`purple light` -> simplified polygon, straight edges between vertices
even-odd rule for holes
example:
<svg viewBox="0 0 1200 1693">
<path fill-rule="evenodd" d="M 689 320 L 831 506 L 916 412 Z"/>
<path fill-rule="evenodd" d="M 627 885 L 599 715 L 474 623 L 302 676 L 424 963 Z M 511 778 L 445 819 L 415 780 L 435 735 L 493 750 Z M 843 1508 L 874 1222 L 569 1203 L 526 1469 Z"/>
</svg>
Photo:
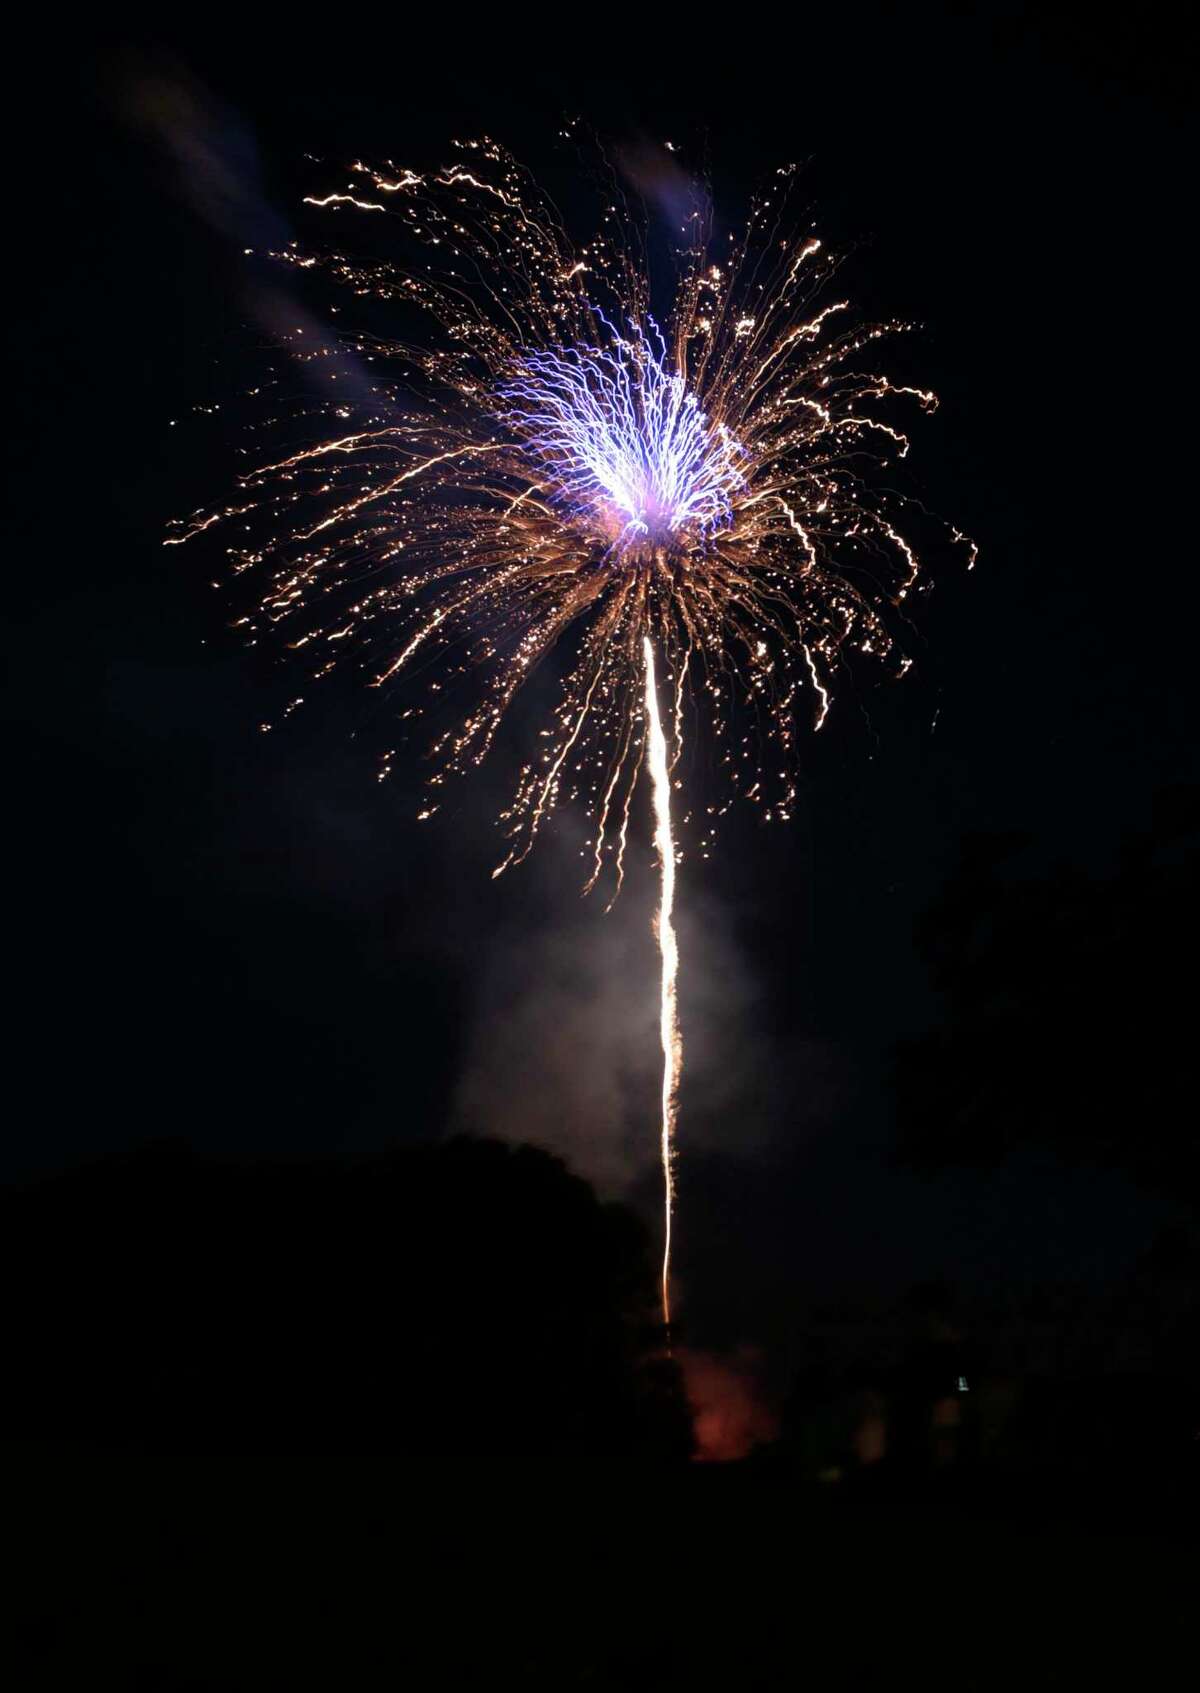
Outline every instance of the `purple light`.
<svg viewBox="0 0 1200 1693">
<path fill-rule="evenodd" d="M 527 352 L 515 376 L 503 386 L 504 419 L 526 442 L 526 448 L 555 494 L 583 518 L 593 518 L 621 550 L 707 536 L 729 524 L 732 494 L 745 482 L 737 463 L 744 451 L 723 426 L 711 424 L 680 373 L 666 369 L 663 337 L 651 320 L 657 351 L 639 325 L 623 338 L 614 329 L 611 347 L 581 346 Z"/>
</svg>

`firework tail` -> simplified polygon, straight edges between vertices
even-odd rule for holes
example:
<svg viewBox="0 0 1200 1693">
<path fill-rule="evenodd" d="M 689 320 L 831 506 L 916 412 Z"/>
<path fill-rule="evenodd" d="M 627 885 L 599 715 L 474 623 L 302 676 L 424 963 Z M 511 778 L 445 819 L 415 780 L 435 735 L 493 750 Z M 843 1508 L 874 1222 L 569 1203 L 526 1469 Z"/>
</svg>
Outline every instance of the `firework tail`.
<svg viewBox="0 0 1200 1693">
<path fill-rule="evenodd" d="M 663 1055 L 663 1075 L 661 1101 L 661 1153 L 664 1187 L 664 1244 L 661 1282 L 663 1319 L 670 1330 L 670 1271 L 673 1201 L 673 1161 L 678 1089 L 682 1063 L 682 1045 L 677 1012 L 678 945 L 673 921 L 676 863 L 670 811 L 670 783 L 667 747 L 659 709 L 653 647 L 648 635 L 643 640 L 649 772 L 652 786 L 656 849 L 660 865 L 661 889 L 655 927 L 661 958 L 660 1032 Z"/>
</svg>

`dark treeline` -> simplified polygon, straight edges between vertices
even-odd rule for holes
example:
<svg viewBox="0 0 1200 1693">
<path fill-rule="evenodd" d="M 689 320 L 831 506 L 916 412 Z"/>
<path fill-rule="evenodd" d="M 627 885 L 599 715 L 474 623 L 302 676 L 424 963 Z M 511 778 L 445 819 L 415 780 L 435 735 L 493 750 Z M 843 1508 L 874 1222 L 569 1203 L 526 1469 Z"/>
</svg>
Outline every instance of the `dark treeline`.
<svg viewBox="0 0 1200 1693">
<path fill-rule="evenodd" d="M 162 1144 L 5 1194 L 3 1234 L 9 1259 L 9 1383 L 3 1418 L 12 1436 L 110 1442 L 152 1450 L 319 1449 L 388 1452 L 688 1455 L 691 1431 L 678 1375 L 661 1353 L 647 1237 L 628 1210 L 599 1203 L 591 1189 L 546 1153 L 477 1140 L 389 1153 L 370 1162 L 239 1166 L 201 1161 L 181 1145 Z"/>
<path fill-rule="evenodd" d="M 1182 785 L 1160 792 L 1147 826 L 1125 839 L 1118 861 L 1106 875 L 1075 864 L 1031 873 L 1026 860 L 1032 842 L 1018 834 L 978 836 L 964 843 L 959 868 L 923 920 L 918 939 L 945 1011 L 936 1029 L 900 1049 L 896 1075 L 902 1142 L 906 1155 L 924 1164 L 999 1163 L 1016 1145 L 1038 1142 L 1067 1158 L 1106 1165 L 1176 1199 L 1200 1204 L 1200 1137 L 1195 1133 L 1195 960 L 1200 942 L 1200 786 Z"/>
<path fill-rule="evenodd" d="M 1126 1277 L 1100 1289 L 1072 1283 L 969 1293 L 942 1281 L 918 1285 L 898 1299 L 846 1300 L 809 1311 L 798 1339 L 799 1367 L 784 1408 L 782 1447 L 800 1477 L 822 1481 L 939 1482 L 966 1489 L 999 1487 L 1029 1497 L 1078 1482 L 1105 1497 L 1129 1484 L 1152 1511 L 1177 1500 L 1179 1487 L 1200 1481 L 1200 1230 L 1177 1224 L 1163 1231 Z"/>
<path fill-rule="evenodd" d="M 917 937 L 942 1004 L 936 1026 L 897 1051 L 898 1157 L 931 1171 L 974 1165 L 997 1170 L 1022 1153 L 1116 1172 L 1173 1203 L 1175 1215 L 1127 1272 L 1089 1289 L 1081 1278 L 1040 1287 L 1017 1275 L 989 1294 L 957 1299 L 949 1288 L 919 1290 L 906 1304 L 853 1311 L 811 1327 L 789 1423 L 829 1462 L 852 1467 L 863 1444 L 930 1465 L 974 1463 L 1021 1471 L 1195 1477 L 1200 1457 L 1200 1145 L 1195 1126 L 1193 969 L 1200 933 L 1200 787 L 1182 784 L 1160 791 L 1142 828 L 1128 833 L 1110 862 L 1048 864 L 1036 841 L 1016 833 L 981 835 L 965 841 L 958 868 L 923 919 Z"/>
<path fill-rule="evenodd" d="M 242 1165 L 208 1161 L 171 1141 L 5 1192 L 0 1217 L 7 1256 L 9 1381 L 0 1432 L 20 1440 L 80 1442 L 166 1453 L 374 1453 L 399 1459 L 537 1457 L 684 1459 L 692 1450 L 691 1423 L 678 1364 L 663 1354 L 651 1247 L 645 1228 L 625 1207 L 604 1204 L 557 1160 L 535 1149 L 465 1139 L 364 1160 Z M 799 1483 L 1000 1475 L 1013 1480 L 1079 1473 L 1192 1476 L 1200 1455 L 1200 1237 L 1182 1223 L 1166 1230 L 1126 1277 L 1103 1289 L 1052 1287 L 970 1294 L 943 1283 L 809 1308 L 796 1320 L 794 1376 L 771 1457 Z"/>
</svg>

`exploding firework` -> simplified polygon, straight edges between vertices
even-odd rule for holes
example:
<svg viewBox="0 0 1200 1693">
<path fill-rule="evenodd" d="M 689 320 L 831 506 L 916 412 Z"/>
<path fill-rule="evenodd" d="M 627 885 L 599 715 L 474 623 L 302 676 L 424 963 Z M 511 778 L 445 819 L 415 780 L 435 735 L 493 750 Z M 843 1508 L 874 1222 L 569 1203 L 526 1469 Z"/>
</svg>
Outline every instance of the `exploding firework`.
<svg viewBox="0 0 1200 1693">
<path fill-rule="evenodd" d="M 852 321 L 847 300 L 827 297 L 837 262 L 809 227 L 788 233 L 794 169 L 779 170 L 740 235 L 716 244 L 707 214 L 695 204 L 673 231 L 673 300 L 655 316 L 644 228 L 610 179 L 596 235 L 576 246 L 548 197 L 502 148 L 487 140 L 458 145 L 455 162 L 433 173 L 355 163 L 346 184 L 307 202 L 328 212 L 390 221 L 388 258 L 289 247 L 274 257 L 308 271 L 324 271 L 372 311 L 405 325 L 421 314 L 438 332 L 354 333 L 335 346 L 295 345 L 296 355 L 338 372 L 349 353 L 359 372 L 346 397 L 307 413 L 308 440 L 244 473 L 234 502 L 179 523 L 168 538 L 175 545 L 226 520 L 241 537 L 227 549 L 234 571 L 266 571 L 266 592 L 241 624 L 250 635 L 278 629 L 319 680 L 352 653 L 373 687 L 399 686 L 419 657 L 425 692 L 398 714 L 408 725 L 437 705 L 452 677 L 475 675 L 469 709 L 430 735 L 434 769 L 422 819 L 437 811 L 444 783 L 484 758 L 517 691 L 553 654 L 558 703 L 501 819 L 506 838 L 495 875 L 521 861 L 559 802 L 581 800 L 590 818 L 588 890 L 606 876 L 615 897 L 624 871 L 632 801 L 643 762 L 650 772 L 662 893 L 656 923 L 662 962 L 662 1154 L 665 1190 L 663 1313 L 668 1320 L 674 1126 L 682 1050 L 676 1008 L 678 958 L 672 913 L 677 855 L 670 812 L 686 722 L 713 739 L 727 791 L 704 806 L 699 847 L 737 794 L 784 820 L 794 805 L 799 726 L 823 727 L 846 655 L 865 652 L 905 670 L 896 635 L 921 574 L 906 503 L 877 474 L 909 450 L 893 411 L 897 400 L 932 410 L 935 396 L 859 367 L 874 342 L 909 325 Z"/>
</svg>

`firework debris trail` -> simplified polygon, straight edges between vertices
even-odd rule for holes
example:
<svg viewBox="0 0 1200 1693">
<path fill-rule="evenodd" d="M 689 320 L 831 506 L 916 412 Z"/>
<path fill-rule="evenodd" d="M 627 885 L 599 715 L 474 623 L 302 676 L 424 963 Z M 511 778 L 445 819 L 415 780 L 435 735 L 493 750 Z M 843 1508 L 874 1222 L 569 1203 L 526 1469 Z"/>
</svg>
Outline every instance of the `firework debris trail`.
<svg viewBox="0 0 1200 1693">
<path fill-rule="evenodd" d="M 737 796 L 753 801 L 767 820 L 790 818 L 796 800 L 798 717 L 820 730 L 830 710 L 835 674 L 858 652 L 906 672 L 898 641 L 913 595 L 925 586 L 918 549 L 930 528 L 975 551 L 881 476 L 909 451 L 896 405 L 936 406 L 936 396 L 860 367 L 860 355 L 907 324 L 850 322 L 847 299 L 822 299 L 838 263 L 794 206 L 795 168 L 780 168 L 754 203 L 743 235 L 718 241 L 700 210 L 675 228 L 676 295 L 661 323 L 652 313 L 644 221 L 606 166 L 593 176 L 601 197 L 596 234 L 576 245 L 549 197 L 501 146 L 484 139 L 456 144 L 455 162 L 431 172 L 355 163 L 342 184 L 306 200 L 324 216 L 382 221 L 396 257 L 360 256 L 292 243 L 272 258 L 342 288 L 359 304 L 362 326 L 319 343 L 309 317 L 286 347 L 326 400 L 299 400 L 286 361 L 251 391 L 268 413 L 257 425 L 275 445 L 240 476 L 234 498 L 172 525 L 167 544 L 226 533 L 229 569 L 266 577 L 256 605 L 237 621 L 248 641 L 280 636 L 307 676 L 285 717 L 334 671 L 349 668 L 398 699 L 393 719 L 406 740 L 425 718 L 433 772 L 420 820 L 435 815 L 448 780 L 482 762 L 515 695 L 540 667 L 557 671 L 558 702 L 501 821 L 507 839 L 495 875 L 522 861 L 558 804 L 576 799 L 591 819 L 586 892 L 605 877 L 614 898 L 622 883 L 634 786 L 649 761 L 663 896 L 656 926 L 662 955 L 662 1144 L 666 1199 L 663 1310 L 668 1300 L 673 1145 L 680 1056 L 672 905 L 677 861 L 669 805 L 685 712 L 714 751 L 717 783 L 699 802 L 697 850 L 707 857 L 718 820 Z M 656 654 L 673 697 L 671 755 L 658 708 Z M 396 339 L 416 313 L 437 331 Z M 399 741 L 382 752 L 380 779 L 393 770 Z M 469 705 L 454 709 L 470 675 Z"/>
<path fill-rule="evenodd" d="M 670 775 L 667 746 L 660 715 L 652 644 L 648 635 L 644 639 L 646 709 L 648 729 L 648 762 L 652 785 L 655 822 L 655 843 L 660 866 L 661 894 L 655 926 L 661 957 L 661 992 L 660 1029 L 664 1063 L 661 1110 L 661 1155 L 664 1185 L 664 1244 L 662 1266 L 662 1304 L 664 1323 L 670 1333 L 670 1266 L 674 1193 L 673 1170 L 674 1138 L 679 1080 L 682 1066 L 682 1044 L 677 1011 L 678 946 L 673 922 L 676 864 L 670 809 Z"/>
</svg>

